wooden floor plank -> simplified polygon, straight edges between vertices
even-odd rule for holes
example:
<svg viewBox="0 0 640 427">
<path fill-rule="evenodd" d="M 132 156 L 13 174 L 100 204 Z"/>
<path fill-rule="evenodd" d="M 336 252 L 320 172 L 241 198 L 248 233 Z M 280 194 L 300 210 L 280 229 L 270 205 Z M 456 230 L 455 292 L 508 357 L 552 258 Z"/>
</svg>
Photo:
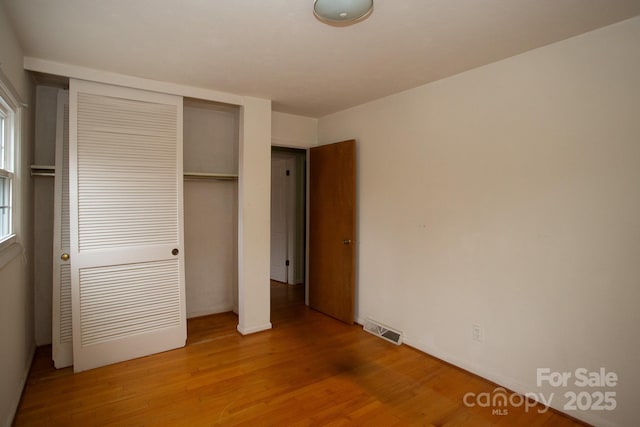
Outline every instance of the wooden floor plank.
<svg viewBox="0 0 640 427">
<path fill-rule="evenodd" d="M 491 408 L 465 407 L 462 398 L 466 392 L 490 392 L 498 386 L 406 346 L 396 346 L 364 332 L 358 325 L 347 325 L 309 309 L 303 303 L 303 287 L 272 283 L 272 330 L 243 337 L 236 332 L 237 315 L 226 313 L 189 320 L 187 347 L 76 374 L 70 368 L 55 370 L 51 361 L 51 347 L 38 348 L 14 423 L 18 426 L 152 426 L 161 425 L 210 426 L 214 425 L 335 426 L 355 425 L 370 426 L 572 426 L 580 424 L 554 411 L 539 414 L 535 411 L 526 412 L 520 408 L 509 408 L 509 414 L 504 416 L 491 415 Z"/>
</svg>

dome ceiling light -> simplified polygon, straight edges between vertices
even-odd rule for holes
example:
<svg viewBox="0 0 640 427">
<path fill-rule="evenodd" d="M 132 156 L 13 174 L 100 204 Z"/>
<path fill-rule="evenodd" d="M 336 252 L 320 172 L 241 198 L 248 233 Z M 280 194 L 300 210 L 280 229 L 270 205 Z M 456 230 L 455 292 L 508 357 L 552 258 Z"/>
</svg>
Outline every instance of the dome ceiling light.
<svg viewBox="0 0 640 427">
<path fill-rule="evenodd" d="M 326 23 L 342 25 L 348 25 L 359 21 L 369 16 L 373 9 L 373 0 L 314 0 L 314 13 L 316 17 Z"/>
</svg>

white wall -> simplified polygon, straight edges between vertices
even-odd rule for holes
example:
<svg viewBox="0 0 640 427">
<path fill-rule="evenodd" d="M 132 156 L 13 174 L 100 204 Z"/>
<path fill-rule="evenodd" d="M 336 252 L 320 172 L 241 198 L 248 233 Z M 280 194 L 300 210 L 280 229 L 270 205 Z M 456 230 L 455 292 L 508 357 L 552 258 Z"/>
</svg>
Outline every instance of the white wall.
<svg viewBox="0 0 640 427">
<path fill-rule="evenodd" d="M 238 332 L 246 334 L 271 328 L 270 315 L 270 211 L 271 119 L 271 101 L 257 98 L 245 97 L 240 116 L 241 128 L 239 155 L 238 208 L 238 258 L 239 262 L 238 281 L 239 319 Z"/>
<path fill-rule="evenodd" d="M 238 124 L 239 107 L 229 106 L 202 101 L 185 100 L 184 113 L 184 135 L 185 139 L 184 158 L 184 172 L 193 172 L 238 174 Z"/>
<path fill-rule="evenodd" d="M 276 146 L 294 148 L 300 148 L 304 149 L 315 145 L 317 141 L 317 133 L 318 119 L 278 112 L 272 112 L 271 121 L 271 127 L 272 145 Z"/>
<path fill-rule="evenodd" d="M 553 406 L 562 409 L 566 390 L 536 387 L 536 367 L 569 372 L 582 367 L 594 370 L 603 367 L 618 374 L 617 399 L 616 411 L 569 412 L 574 416 L 599 425 L 634 425 L 637 418 L 637 398 L 640 387 L 640 344 L 637 331 L 640 324 L 640 26 L 640 17 L 322 118 L 319 122 L 319 143 L 326 143 L 353 138 L 358 139 L 359 270 L 357 313 L 361 321 L 366 315 L 404 331 L 406 343 L 520 392 L 556 392 Z M 472 341 L 472 323 L 484 329 L 484 342 Z"/>
<path fill-rule="evenodd" d="M 186 180 L 184 184 L 185 240 L 185 269 L 186 281 L 185 285 L 187 318 L 232 311 L 234 307 L 234 292 L 237 287 L 238 264 L 237 259 L 237 183 L 229 181 Z"/>
<path fill-rule="evenodd" d="M 32 250 L 32 190 L 28 167 L 31 161 L 31 130 L 33 110 L 24 110 L 22 128 L 21 160 L 18 182 L 20 188 L 21 206 L 18 220 L 19 224 L 18 239 L 24 250 L 24 258 L 18 255 L 0 269 L 0 348 L 0 425 L 10 425 L 29 369 L 34 347 L 33 301 Z M 22 51 L 5 12 L 4 7 L 0 2 L 0 70 L 25 103 L 32 103 L 32 85 L 22 66 Z"/>
</svg>

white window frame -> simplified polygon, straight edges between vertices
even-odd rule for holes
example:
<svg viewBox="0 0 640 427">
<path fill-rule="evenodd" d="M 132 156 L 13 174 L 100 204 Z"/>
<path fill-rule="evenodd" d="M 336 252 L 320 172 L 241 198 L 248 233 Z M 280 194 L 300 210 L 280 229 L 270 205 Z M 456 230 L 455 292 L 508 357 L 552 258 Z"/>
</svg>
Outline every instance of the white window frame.
<svg viewBox="0 0 640 427">
<path fill-rule="evenodd" d="M 10 226 L 10 233 L 5 236 L 0 236 L 0 269 L 19 252 L 18 237 L 19 231 L 20 189 L 19 182 L 21 114 L 22 106 L 4 75 L 0 72 L 0 112 L 5 120 L 5 130 L 4 135 L 5 141 L 4 154 L 7 160 L 6 165 L 0 164 L 0 176 L 4 177 L 9 179 L 10 194 L 9 198 Z"/>
</svg>

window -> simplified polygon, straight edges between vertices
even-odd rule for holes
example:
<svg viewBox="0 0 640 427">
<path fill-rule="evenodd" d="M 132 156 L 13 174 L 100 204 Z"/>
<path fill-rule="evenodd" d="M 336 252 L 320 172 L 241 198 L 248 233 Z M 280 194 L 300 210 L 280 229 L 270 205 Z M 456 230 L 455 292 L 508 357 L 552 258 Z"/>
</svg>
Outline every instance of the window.
<svg viewBox="0 0 640 427">
<path fill-rule="evenodd" d="M 15 104 L 0 85 L 0 248 L 6 244 L 10 243 L 15 233 L 13 217 L 14 215 L 14 194 L 15 182 L 14 167 L 15 163 L 14 159 L 15 127 L 15 119 L 16 115 L 15 108 L 11 108 Z"/>
</svg>

